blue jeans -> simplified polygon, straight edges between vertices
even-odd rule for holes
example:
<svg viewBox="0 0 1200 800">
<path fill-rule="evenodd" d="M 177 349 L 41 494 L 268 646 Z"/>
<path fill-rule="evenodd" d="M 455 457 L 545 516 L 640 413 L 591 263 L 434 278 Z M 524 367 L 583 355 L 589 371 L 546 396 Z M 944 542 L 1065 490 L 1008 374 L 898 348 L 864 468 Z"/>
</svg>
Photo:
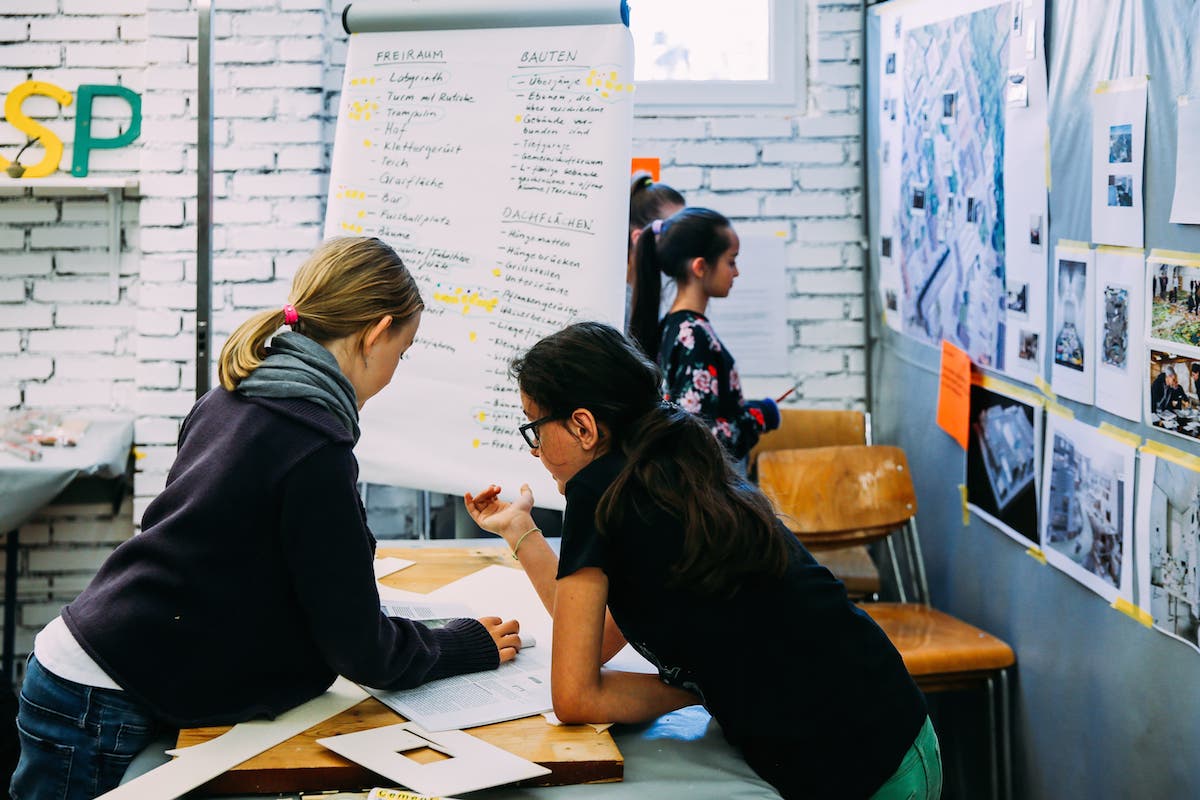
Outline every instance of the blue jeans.
<svg viewBox="0 0 1200 800">
<path fill-rule="evenodd" d="M 30 656 L 19 699 L 17 725 L 21 748 L 20 759 L 12 778 L 10 793 L 13 800 L 89 800 L 117 786 L 132 759 L 161 728 L 143 707 L 123 692 L 78 684 L 49 672 Z"/>
</svg>

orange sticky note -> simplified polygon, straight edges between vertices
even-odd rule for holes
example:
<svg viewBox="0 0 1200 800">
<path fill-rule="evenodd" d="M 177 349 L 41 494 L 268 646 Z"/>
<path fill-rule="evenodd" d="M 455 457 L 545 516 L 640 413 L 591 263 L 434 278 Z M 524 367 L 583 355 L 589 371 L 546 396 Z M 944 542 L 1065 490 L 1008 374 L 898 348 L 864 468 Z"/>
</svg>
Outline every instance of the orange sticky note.
<svg viewBox="0 0 1200 800">
<path fill-rule="evenodd" d="M 651 177 L 654 182 L 658 182 L 660 178 L 661 163 L 659 157 L 636 157 L 632 159 L 631 170 L 631 174 L 644 170 L 650 173 Z"/>
<path fill-rule="evenodd" d="M 937 414 L 937 424 L 957 441 L 965 451 L 968 445 L 970 385 L 971 381 L 971 362 L 966 352 L 943 339 L 942 346 Z"/>
</svg>

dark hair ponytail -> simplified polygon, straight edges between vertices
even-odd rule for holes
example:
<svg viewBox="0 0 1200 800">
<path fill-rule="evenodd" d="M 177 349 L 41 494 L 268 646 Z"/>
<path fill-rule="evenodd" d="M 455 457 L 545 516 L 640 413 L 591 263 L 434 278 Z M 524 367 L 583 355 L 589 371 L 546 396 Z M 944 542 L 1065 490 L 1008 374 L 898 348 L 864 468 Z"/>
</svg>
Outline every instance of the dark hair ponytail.
<svg viewBox="0 0 1200 800">
<path fill-rule="evenodd" d="M 634 174 L 631 181 L 629 212 L 629 226 L 630 234 L 628 250 L 632 254 L 633 246 L 632 231 L 643 229 L 655 220 L 662 218 L 664 209 L 671 206 L 686 206 L 684 196 L 668 185 L 660 182 L 655 182 L 650 172 L 642 170 Z"/>
<path fill-rule="evenodd" d="M 564 418 L 580 407 L 589 410 L 610 435 L 609 449 L 623 451 L 627 464 L 598 503 L 596 523 L 601 532 L 620 528 L 636 516 L 647 518 L 657 509 L 679 520 L 684 530 L 683 557 L 674 567 L 675 581 L 705 595 L 732 594 L 747 577 L 783 574 L 788 554 L 771 505 L 764 495 L 738 475 L 713 434 L 700 419 L 673 404 L 661 403 L 661 372 L 616 330 L 600 323 L 586 322 L 572 325 L 539 341 L 524 355 L 514 360 L 510 368 L 522 391 L 547 414 Z"/>
<path fill-rule="evenodd" d="M 630 321 L 630 334 L 645 354 L 656 360 L 659 347 L 659 315 L 663 274 L 681 283 L 688 279 L 688 264 L 699 256 L 712 266 L 730 245 L 729 232 L 731 226 L 729 220 L 718 212 L 709 209 L 688 207 L 658 224 L 652 223 L 644 229 L 635 249 L 635 274 Z"/>
</svg>

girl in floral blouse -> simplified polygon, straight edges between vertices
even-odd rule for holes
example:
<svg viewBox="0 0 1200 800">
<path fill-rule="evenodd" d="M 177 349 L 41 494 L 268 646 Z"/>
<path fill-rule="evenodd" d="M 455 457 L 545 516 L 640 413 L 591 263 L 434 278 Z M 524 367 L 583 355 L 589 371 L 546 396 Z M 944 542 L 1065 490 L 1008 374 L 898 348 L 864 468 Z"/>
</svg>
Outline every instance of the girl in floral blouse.
<svg viewBox="0 0 1200 800">
<path fill-rule="evenodd" d="M 709 209 L 688 207 L 666 219 L 652 222 L 638 239 L 635 252 L 635 281 L 629 334 L 649 357 L 656 359 L 664 374 L 664 398 L 703 418 L 730 455 L 738 461 L 745 457 L 763 432 L 777 428 L 781 417 L 774 400 L 744 401 L 733 356 L 725 348 L 705 315 L 710 297 L 727 297 L 738 274 L 736 262 L 740 242 L 727 217 Z M 662 274 L 676 281 L 676 296 L 668 314 L 660 320 Z"/>
</svg>

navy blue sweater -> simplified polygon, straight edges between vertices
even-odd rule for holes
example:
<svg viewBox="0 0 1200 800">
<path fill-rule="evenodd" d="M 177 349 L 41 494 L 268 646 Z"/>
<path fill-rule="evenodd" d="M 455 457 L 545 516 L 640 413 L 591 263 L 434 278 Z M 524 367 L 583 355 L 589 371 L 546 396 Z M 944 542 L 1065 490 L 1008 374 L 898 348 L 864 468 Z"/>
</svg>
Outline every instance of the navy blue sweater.
<svg viewBox="0 0 1200 800">
<path fill-rule="evenodd" d="M 88 588 L 62 612 L 64 620 L 79 643 L 118 684 L 165 722 L 180 727 L 227 724 L 264 716 L 272 717 L 322 693 L 339 674 L 370 687 L 399 690 L 437 678 L 498 667 L 498 650 L 485 628 L 476 620 L 460 620 L 437 630 L 381 614 L 372 568 L 375 544 L 356 490 L 357 468 L 351 436 L 328 411 L 308 401 L 249 398 L 217 388 L 198 401 L 182 426 L 178 453 L 162 493 L 145 509 L 141 534 L 122 544 L 106 561 Z"/>
</svg>

